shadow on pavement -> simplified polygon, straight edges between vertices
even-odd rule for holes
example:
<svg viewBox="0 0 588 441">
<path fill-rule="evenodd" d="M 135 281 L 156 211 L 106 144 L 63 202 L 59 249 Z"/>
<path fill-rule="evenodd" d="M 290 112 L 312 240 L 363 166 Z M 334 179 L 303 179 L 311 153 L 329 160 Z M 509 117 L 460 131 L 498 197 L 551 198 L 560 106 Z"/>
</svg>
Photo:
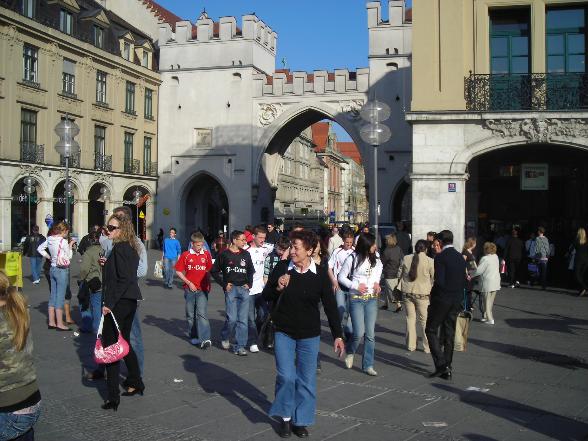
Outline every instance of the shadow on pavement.
<svg viewBox="0 0 588 441">
<path fill-rule="evenodd" d="M 446 392 L 452 393 L 458 397 L 460 401 L 489 414 L 519 425 L 528 431 L 538 433 L 554 439 L 584 440 L 588 433 L 588 424 L 534 407 L 486 393 L 461 390 L 450 385 L 434 383 L 433 386 Z M 479 435 L 472 435 L 472 440 L 485 439 L 489 438 L 477 438 Z"/>
<path fill-rule="evenodd" d="M 197 356 L 192 354 L 181 355 L 183 360 L 185 372 L 196 374 L 199 385 L 206 393 L 217 394 L 221 396 L 233 405 L 242 411 L 245 416 L 253 423 L 272 423 L 273 420 L 267 414 L 271 405 L 266 395 L 249 382 L 245 380 L 240 376 L 221 366 L 204 360 Z M 260 408 L 263 410 L 258 409 L 254 404 Z"/>
<path fill-rule="evenodd" d="M 579 329 L 584 331 L 588 331 L 588 320 L 579 319 L 567 317 L 556 314 L 544 315 L 551 318 L 535 319 L 530 319 L 526 318 L 522 319 L 505 319 L 505 323 L 514 328 L 539 330 L 544 331 L 552 331 L 556 332 L 576 334 L 575 328 L 584 327 Z"/>
</svg>

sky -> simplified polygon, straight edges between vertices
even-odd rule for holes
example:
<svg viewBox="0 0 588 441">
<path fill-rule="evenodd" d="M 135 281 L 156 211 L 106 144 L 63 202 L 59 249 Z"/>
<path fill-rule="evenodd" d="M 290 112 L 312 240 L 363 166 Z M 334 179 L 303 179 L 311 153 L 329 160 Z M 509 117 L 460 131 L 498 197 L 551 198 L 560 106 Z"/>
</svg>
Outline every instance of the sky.
<svg viewBox="0 0 588 441">
<path fill-rule="evenodd" d="M 283 68 L 283 59 L 287 68 L 300 71 L 327 70 L 331 71 L 337 68 L 346 68 L 350 70 L 368 66 L 368 39 L 366 5 L 366 0 L 156 0 L 163 6 L 183 18 L 194 22 L 205 8 L 209 16 L 215 21 L 224 16 L 236 16 L 237 25 L 241 27 L 241 16 L 254 13 L 278 34 L 277 47 L 276 68 Z M 338 138 L 343 141 L 350 140 L 342 128 L 337 127 Z M 383 1 L 383 18 L 387 19 L 387 9 Z M 408 0 L 409 7 L 412 0 Z"/>
</svg>

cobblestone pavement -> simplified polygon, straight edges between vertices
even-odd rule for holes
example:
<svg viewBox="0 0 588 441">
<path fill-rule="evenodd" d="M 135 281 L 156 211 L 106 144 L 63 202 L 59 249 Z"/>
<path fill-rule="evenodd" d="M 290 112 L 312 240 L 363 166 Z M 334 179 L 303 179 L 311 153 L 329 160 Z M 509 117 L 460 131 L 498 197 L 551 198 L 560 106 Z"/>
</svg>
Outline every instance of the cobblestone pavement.
<svg viewBox="0 0 588 441">
<path fill-rule="evenodd" d="M 588 440 L 588 300 L 565 292 L 505 288 L 498 293 L 495 309 L 496 326 L 472 323 L 468 351 L 454 355 L 454 381 L 430 380 L 424 375 L 433 368 L 430 356 L 421 351 L 407 352 L 404 343 L 405 315 L 380 310 L 376 332 L 376 378 L 361 373 L 359 356 L 353 369 L 348 371 L 332 353 L 330 333 L 323 321 L 322 372 L 318 377 L 318 405 L 316 425 L 311 428 L 312 440 L 355 440 Z M 36 428 L 36 439 L 41 441 L 174 440 L 257 440 L 278 439 L 267 412 L 273 397 L 275 372 L 272 354 L 262 352 L 240 358 L 219 348 L 218 336 L 223 322 L 224 300 L 217 285 L 210 296 L 209 315 L 216 340 L 213 348 L 203 351 L 190 345 L 185 336 L 184 303 L 181 289 L 163 290 L 160 282 L 149 279 L 141 283 L 145 300 L 140 309 L 145 347 L 145 397 L 123 397 L 118 413 L 102 411 L 99 407 L 105 395 L 105 383 L 82 381 L 83 365 L 89 366 L 94 336 L 87 334 L 73 335 L 46 330 L 48 287 L 44 280 L 38 287 L 25 280 L 25 293 L 30 297 L 37 371 L 43 398 L 43 414 Z M 157 255 L 150 253 L 151 263 Z"/>
</svg>

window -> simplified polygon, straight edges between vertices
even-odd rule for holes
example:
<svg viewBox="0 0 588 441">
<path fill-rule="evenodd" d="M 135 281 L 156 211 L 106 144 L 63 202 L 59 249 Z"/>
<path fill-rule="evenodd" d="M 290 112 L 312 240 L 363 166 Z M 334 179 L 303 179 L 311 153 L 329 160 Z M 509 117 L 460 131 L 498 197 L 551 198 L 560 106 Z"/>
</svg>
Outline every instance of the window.
<svg viewBox="0 0 588 441">
<path fill-rule="evenodd" d="M 124 171 L 126 173 L 133 173 L 133 134 L 129 132 L 124 132 Z"/>
<path fill-rule="evenodd" d="M 529 9 L 504 9 L 494 10 L 490 12 L 490 33 L 491 74 L 528 74 L 530 70 L 530 42 Z"/>
<path fill-rule="evenodd" d="M 65 33 L 69 35 L 71 35 L 73 30 L 73 16 L 71 12 L 65 9 L 61 9 L 60 12 L 60 31 Z"/>
<path fill-rule="evenodd" d="M 145 91 L 145 104 L 144 117 L 148 119 L 153 119 L 153 91 L 150 89 L 146 88 Z"/>
<path fill-rule="evenodd" d="M 123 56 L 125 59 L 130 61 L 131 47 L 130 43 L 129 43 L 125 41 L 123 47 Z"/>
<path fill-rule="evenodd" d="M 25 109 L 21 109 L 21 143 L 24 145 L 36 144 L 37 124 L 37 112 L 31 110 Z"/>
<path fill-rule="evenodd" d="M 143 164 L 143 166 L 145 175 L 150 175 L 152 174 L 151 165 L 151 152 L 152 138 L 150 137 L 145 137 L 144 140 Z"/>
<path fill-rule="evenodd" d="M 30 18 L 34 18 L 34 12 L 35 12 L 34 8 L 35 4 L 35 0 L 22 0 L 22 14 L 27 17 Z"/>
<path fill-rule="evenodd" d="M 149 52 L 143 50 L 142 57 L 142 66 L 145 67 L 149 67 Z"/>
<path fill-rule="evenodd" d="M 577 72 L 586 73 L 586 16 L 588 8 L 577 7 L 569 8 L 547 9 L 546 24 L 547 72 L 552 73 Z"/>
<path fill-rule="evenodd" d="M 105 138 L 106 134 L 106 127 L 95 125 L 95 134 L 94 138 L 95 144 L 95 158 L 96 168 L 103 169 L 99 166 L 104 163 L 104 157 L 106 150 Z"/>
<path fill-rule="evenodd" d="M 64 59 L 63 68 L 62 80 L 63 84 L 63 88 L 62 90 L 64 94 L 75 95 L 75 65 L 76 63 L 68 59 Z"/>
<path fill-rule="evenodd" d="M 94 25 L 93 28 L 93 42 L 96 47 L 100 48 L 104 48 L 104 29 L 98 25 Z"/>
<path fill-rule="evenodd" d="M 38 48 L 25 44 L 23 48 L 23 62 L 24 72 L 23 79 L 26 81 L 36 83 L 38 82 Z"/>
<path fill-rule="evenodd" d="M 107 104 L 107 74 L 104 72 L 98 70 L 96 76 L 96 102 L 98 103 Z"/>
<path fill-rule="evenodd" d="M 135 114 L 135 84 L 127 80 L 126 85 L 126 92 L 125 111 L 126 113 Z"/>
</svg>

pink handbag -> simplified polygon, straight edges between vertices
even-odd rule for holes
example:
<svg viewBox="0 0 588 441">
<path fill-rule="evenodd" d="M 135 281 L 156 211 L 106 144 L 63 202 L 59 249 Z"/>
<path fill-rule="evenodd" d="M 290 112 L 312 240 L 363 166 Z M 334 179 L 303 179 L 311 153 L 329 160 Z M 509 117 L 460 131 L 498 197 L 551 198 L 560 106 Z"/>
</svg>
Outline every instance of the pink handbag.
<svg viewBox="0 0 588 441">
<path fill-rule="evenodd" d="M 62 255 L 61 254 L 61 250 L 64 239 L 63 238 L 60 242 L 56 259 L 56 263 L 57 267 L 62 268 L 69 268 L 70 264 L 70 260 Z"/>
<path fill-rule="evenodd" d="M 94 351 L 94 359 L 99 364 L 107 364 L 117 362 L 126 356 L 129 352 L 129 344 L 123 337 L 120 331 L 120 329 L 113 313 L 111 312 L 112 317 L 118 333 L 118 341 L 115 343 L 107 347 L 103 347 L 101 338 L 102 336 L 103 325 L 105 316 L 102 314 L 97 334 L 97 338 Z"/>
</svg>

